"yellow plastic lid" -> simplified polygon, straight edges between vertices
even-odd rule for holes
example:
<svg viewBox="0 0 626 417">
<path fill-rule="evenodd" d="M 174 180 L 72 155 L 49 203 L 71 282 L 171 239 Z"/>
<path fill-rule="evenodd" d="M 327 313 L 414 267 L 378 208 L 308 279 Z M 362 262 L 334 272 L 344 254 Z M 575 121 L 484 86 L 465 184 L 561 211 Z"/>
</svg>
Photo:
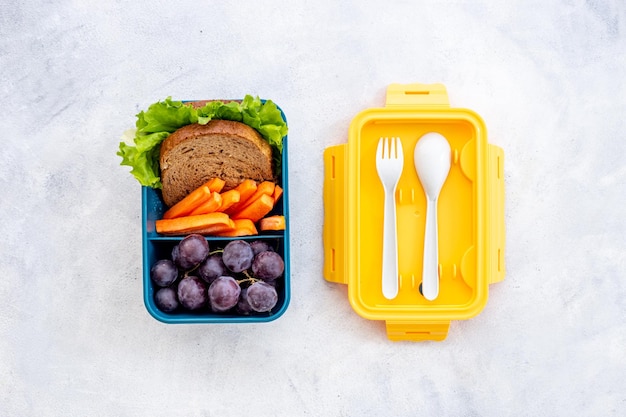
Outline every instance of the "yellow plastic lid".
<svg viewBox="0 0 626 417">
<path fill-rule="evenodd" d="M 349 301 L 356 312 L 365 319 L 386 321 L 387 333 L 390 340 L 442 340 L 446 338 L 451 320 L 469 319 L 483 310 L 488 298 L 488 285 L 504 279 L 504 154 L 501 148 L 488 144 L 486 128 L 481 118 L 471 110 L 450 107 L 446 90 L 442 84 L 393 84 L 388 87 L 385 107 L 364 110 L 352 120 L 347 144 L 331 146 L 325 150 L 324 219 L 324 276 L 327 281 L 347 284 Z M 447 139 L 451 148 L 451 168 L 438 200 L 439 266 L 439 296 L 430 302 L 420 292 L 424 239 L 426 198 L 413 163 L 413 150 L 419 138 L 429 132 L 437 132 Z M 399 291 L 396 298 L 389 300 L 383 296 L 381 275 L 384 190 L 377 174 L 375 157 L 377 144 L 380 137 L 400 137 L 404 150 L 404 167 L 396 191 L 398 247 Z"/>
</svg>

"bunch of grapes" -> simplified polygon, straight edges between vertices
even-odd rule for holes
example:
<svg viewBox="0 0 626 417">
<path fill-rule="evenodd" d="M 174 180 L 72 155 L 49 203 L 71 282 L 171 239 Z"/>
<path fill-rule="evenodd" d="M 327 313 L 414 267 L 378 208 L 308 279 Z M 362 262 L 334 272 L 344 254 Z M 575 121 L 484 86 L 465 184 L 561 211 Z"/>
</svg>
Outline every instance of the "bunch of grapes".
<svg viewBox="0 0 626 417">
<path fill-rule="evenodd" d="M 211 251 L 207 241 L 202 235 L 192 234 L 182 239 L 173 249 L 170 258 L 157 260 L 151 267 L 150 276 L 157 289 L 154 295 L 155 303 L 161 311 L 170 313 L 180 309 L 188 311 L 211 311 L 215 313 L 234 313 L 245 315 L 271 312 L 279 300 L 276 288 L 277 280 L 284 274 L 284 260 L 267 242 L 259 240 L 249 243 L 243 240 L 235 240 L 226 244 L 223 248 Z"/>
</svg>

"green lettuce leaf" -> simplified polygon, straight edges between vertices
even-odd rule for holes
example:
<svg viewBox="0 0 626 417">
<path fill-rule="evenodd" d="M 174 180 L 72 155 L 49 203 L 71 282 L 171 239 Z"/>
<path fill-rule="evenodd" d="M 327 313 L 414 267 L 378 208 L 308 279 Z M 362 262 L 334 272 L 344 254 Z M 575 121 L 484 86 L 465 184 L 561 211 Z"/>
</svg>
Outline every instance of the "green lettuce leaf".
<svg viewBox="0 0 626 417">
<path fill-rule="evenodd" d="M 142 185 L 154 188 L 161 188 L 159 161 L 160 147 L 162 142 L 174 131 L 186 125 L 194 123 L 205 124 L 214 119 L 229 120 L 243 122 L 256 129 L 268 142 L 272 147 L 277 177 L 281 172 L 282 138 L 287 135 L 288 129 L 280 111 L 276 105 L 270 100 L 263 101 L 258 97 L 246 95 L 241 102 L 230 102 L 212 101 L 199 108 L 195 108 L 188 104 L 178 101 L 174 101 L 169 97 L 162 101 L 150 105 L 148 109 L 137 114 L 136 129 L 133 137 L 128 137 L 128 132 L 124 138 L 134 143 L 120 142 L 118 154 L 122 159 L 121 165 L 132 167 L 130 172 Z"/>
</svg>

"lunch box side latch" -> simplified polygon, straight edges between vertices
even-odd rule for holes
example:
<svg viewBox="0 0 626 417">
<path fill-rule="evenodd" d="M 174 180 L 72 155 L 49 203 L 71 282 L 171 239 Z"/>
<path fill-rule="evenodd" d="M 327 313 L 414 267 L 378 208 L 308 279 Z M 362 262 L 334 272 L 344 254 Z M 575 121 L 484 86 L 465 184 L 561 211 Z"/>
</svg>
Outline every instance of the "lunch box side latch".
<svg viewBox="0 0 626 417">
<path fill-rule="evenodd" d="M 438 320 L 414 322 L 410 321 L 395 321 L 387 320 L 386 325 L 387 337 L 393 341 L 442 341 L 447 337 L 451 321 L 438 321 Z"/>
<path fill-rule="evenodd" d="M 488 205 L 488 222 L 490 229 L 488 237 L 489 245 L 488 249 L 489 263 L 489 268 L 488 275 L 490 284 L 499 282 L 503 280 L 505 276 L 505 219 L 504 215 L 505 195 L 504 172 L 504 153 L 503 149 L 495 145 L 488 145 L 489 170 L 488 187 L 489 204 Z"/>
<path fill-rule="evenodd" d="M 390 84 L 387 89 L 386 96 L 386 107 L 404 106 L 407 107 L 419 106 L 438 107 L 450 107 L 449 100 L 446 87 L 441 83 L 429 84 L 414 83 L 412 84 Z"/>
<path fill-rule="evenodd" d="M 324 213 L 323 238 L 324 254 L 324 267 L 323 271 L 324 277 L 327 281 L 344 284 L 348 284 L 348 277 L 345 270 L 346 254 L 346 223 L 345 219 L 346 213 L 346 170 L 347 144 L 341 144 L 328 147 L 324 152 L 324 182 L 323 191 Z"/>
</svg>

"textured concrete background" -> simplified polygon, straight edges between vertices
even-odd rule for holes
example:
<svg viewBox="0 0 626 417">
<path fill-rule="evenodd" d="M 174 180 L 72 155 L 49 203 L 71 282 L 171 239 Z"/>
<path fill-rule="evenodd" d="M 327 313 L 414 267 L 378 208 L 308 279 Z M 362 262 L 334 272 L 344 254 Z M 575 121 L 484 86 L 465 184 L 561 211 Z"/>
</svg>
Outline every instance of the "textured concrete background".
<svg viewBox="0 0 626 417">
<path fill-rule="evenodd" d="M 621 1 L 320 1 L 193 2 L 189 1 L 59 1 L 3 2 L 0 8 L 0 81 L 2 144 L 0 155 L 0 416 L 299 416 L 391 416 L 434 415 L 459 416 L 626 415 L 626 288 L 625 207 L 626 201 L 626 4 Z M 504 148 L 506 184 L 507 280 L 491 287 L 489 304 L 476 319 L 452 323 L 448 339 L 441 343 L 392 343 L 387 340 L 383 323 L 364 320 L 350 308 L 345 287 L 323 281 L 322 222 L 323 149 L 346 141 L 349 122 L 360 110 L 382 105 L 388 83 L 444 82 L 453 106 L 471 108 L 482 116 L 489 130 L 489 141 Z M 260 325 L 165 326 L 149 316 L 142 302 L 140 187 L 115 155 L 122 132 L 134 125 L 136 113 L 159 99 L 239 98 L 248 93 L 272 99 L 285 110 L 289 124 L 292 273 L 292 303 L 278 321 Z"/>
</svg>

